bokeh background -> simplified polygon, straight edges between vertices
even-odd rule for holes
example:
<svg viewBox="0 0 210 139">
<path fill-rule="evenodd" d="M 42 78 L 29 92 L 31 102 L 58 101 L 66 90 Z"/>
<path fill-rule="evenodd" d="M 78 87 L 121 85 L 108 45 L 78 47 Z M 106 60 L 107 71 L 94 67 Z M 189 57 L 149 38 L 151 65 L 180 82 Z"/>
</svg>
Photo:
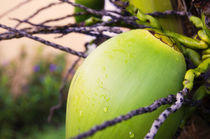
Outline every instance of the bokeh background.
<svg viewBox="0 0 210 139">
<path fill-rule="evenodd" d="M 64 76 L 71 65 L 75 61 L 76 57 L 54 49 L 29 39 L 25 38 L 16 39 L 0 41 L 0 124 L 0 139 L 60 139 L 65 137 L 65 101 L 61 108 L 55 112 L 50 123 L 47 120 L 50 108 L 58 103 L 59 93 L 59 89 L 63 80 Z M 18 23 L 10 18 L 14 18 L 23 19 L 29 16 L 40 8 L 57 1 L 53 0 L 32 0 L 17 8 L 19 4 L 24 2 L 27 0 L 2 0 L 0 3 L 0 23 L 13 27 Z M 55 38 L 57 35 L 39 35 L 40 37 L 77 50 L 84 50 L 85 36 L 80 34 L 73 33 L 60 38 Z M 60 4 L 42 12 L 30 21 L 37 23 L 43 21 L 48 17 L 56 18 L 73 13 L 73 8 L 67 4 Z M 56 23 L 61 25 L 69 23 L 75 23 L 74 18 L 69 18 Z M 70 77 L 64 92 L 68 92 L 71 77 Z M 23 24 L 18 29 L 25 27 Z M 0 33 L 6 30 L 0 29 Z"/>
</svg>

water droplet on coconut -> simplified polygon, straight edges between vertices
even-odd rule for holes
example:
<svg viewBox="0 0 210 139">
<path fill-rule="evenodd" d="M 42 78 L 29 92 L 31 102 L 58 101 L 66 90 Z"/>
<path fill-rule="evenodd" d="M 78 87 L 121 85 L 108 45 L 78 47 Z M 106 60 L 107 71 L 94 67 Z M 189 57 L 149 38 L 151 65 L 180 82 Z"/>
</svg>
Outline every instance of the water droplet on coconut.
<svg viewBox="0 0 210 139">
<path fill-rule="evenodd" d="M 104 107 L 104 112 L 106 113 L 108 111 L 108 107 Z"/>
<path fill-rule="evenodd" d="M 83 111 L 80 110 L 79 115 L 82 116 L 83 116 Z"/>
<path fill-rule="evenodd" d="M 129 133 L 129 137 L 132 138 L 136 137 L 135 136 L 134 133 L 130 131 Z"/>
</svg>

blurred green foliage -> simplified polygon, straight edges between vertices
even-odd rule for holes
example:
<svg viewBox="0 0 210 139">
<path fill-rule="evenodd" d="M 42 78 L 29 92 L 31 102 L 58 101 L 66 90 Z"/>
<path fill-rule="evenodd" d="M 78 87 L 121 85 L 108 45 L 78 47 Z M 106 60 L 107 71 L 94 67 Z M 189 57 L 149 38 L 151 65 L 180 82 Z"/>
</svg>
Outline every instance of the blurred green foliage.
<svg viewBox="0 0 210 139">
<path fill-rule="evenodd" d="M 56 55 L 45 57 L 39 52 L 34 59 L 32 68 L 33 72 L 27 79 L 27 84 L 21 87 L 21 95 L 15 98 L 13 96 L 12 88 L 15 82 L 12 80 L 15 70 L 15 74 L 19 73 L 16 71 L 21 71 L 13 68 L 21 67 L 21 65 L 26 58 L 25 54 L 21 54 L 20 58 L 13 61 L 9 63 L 0 65 L 0 139 L 26 139 L 31 138 L 30 135 L 36 132 L 43 132 L 46 126 L 50 127 L 47 121 L 47 116 L 48 118 L 50 108 L 58 103 L 59 92 L 59 88 L 61 84 L 62 80 L 62 75 L 66 64 L 65 55 Z M 62 108 L 56 111 L 51 123 L 52 128 L 48 131 L 50 135 L 53 131 L 53 127 L 63 126 L 65 122 L 65 105 Z M 46 134 L 46 139 L 49 138 Z M 61 132 L 63 133 L 63 129 Z"/>
<path fill-rule="evenodd" d="M 64 126 L 57 128 L 47 127 L 49 126 L 45 127 L 43 131 L 33 132 L 35 133 L 28 138 L 26 139 L 65 139 L 65 126 Z"/>
</svg>

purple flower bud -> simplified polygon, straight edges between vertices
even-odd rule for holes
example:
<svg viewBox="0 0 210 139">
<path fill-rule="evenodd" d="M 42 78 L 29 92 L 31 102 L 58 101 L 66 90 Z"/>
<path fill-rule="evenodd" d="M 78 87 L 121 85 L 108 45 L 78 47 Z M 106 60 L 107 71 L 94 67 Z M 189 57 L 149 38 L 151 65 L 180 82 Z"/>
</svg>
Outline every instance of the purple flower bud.
<svg viewBox="0 0 210 139">
<path fill-rule="evenodd" d="M 54 72 L 57 68 L 55 64 L 50 64 L 50 67 L 49 68 L 51 72 Z"/>
<path fill-rule="evenodd" d="M 40 71 L 40 67 L 41 66 L 37 65 L 33 67 L 33 71 L 35 72 L 39 72 Z"/>
<path fill-rule="evenodd" d="M 10 62 L 8 61 L 3 61 L 1 65 L 4 67 L 7 67 L 5 66 L 9 65 Z"/>
</svg>

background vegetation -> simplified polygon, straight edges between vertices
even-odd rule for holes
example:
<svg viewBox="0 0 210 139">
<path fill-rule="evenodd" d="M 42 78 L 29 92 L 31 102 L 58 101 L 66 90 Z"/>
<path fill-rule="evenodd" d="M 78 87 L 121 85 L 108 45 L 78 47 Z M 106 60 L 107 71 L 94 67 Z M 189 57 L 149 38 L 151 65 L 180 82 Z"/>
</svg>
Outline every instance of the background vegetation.
<svg viewBox="0 0 210 139">
<path fill-rule="evenodd" d="M 27 83 L 21 87 L 20 91 L 20 95 L 14 97 L 13 95 L 12 88 L 16 85 L 14 82 L 14 76 L 21 67 L 18 68 L 19 63 L 21 65 L 27 57 L 24 52 L 20 54 L 19 59 L 14 60 L 0 65 L 0 111 L 0 139 L 34 139 L 41 138 L 43 139 L 64 138 L 65 134 L 64 130 L 65 116 L 65 104 L 57 111 L 55 113 L 51 122 L 51 123 L 46 122 L 48 117 L 50 108 L 58 103 L 60 85 L 62 81 L 63 77 L 63 73 L 66 64 L 65 55 L 62 54 L 58 55 L 44 56 L 40 53 L 34 57 L 33 62 L 31 69 L 33 71 L 31 75 L 27 77 Z"/>
</svg>

